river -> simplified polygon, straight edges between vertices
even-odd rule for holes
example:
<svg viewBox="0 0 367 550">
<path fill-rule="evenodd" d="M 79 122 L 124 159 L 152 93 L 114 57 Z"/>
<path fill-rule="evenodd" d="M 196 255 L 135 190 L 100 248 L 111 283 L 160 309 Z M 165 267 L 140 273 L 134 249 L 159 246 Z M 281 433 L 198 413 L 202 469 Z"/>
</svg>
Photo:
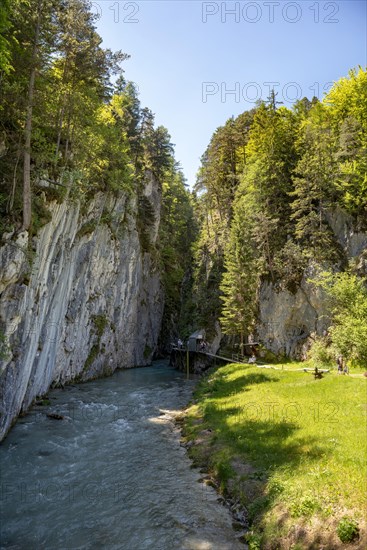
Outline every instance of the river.
<svg viewBox="0 0 367 550">
<path fill-rule="evenodd" d="M 173 411 L 184 407 L 190 398 L 194 383 L 162 361 L 157 361 L 151 367 L 117 371 L 112 377 L 50 391 L 50 405 L 34 408 L 25 417 L 20 418 L 0 447 L 1 481 L 1 549 L 12 550 L 145 550 L 234 550 L 244 548 L 237 540 L 228 510 L 220 503 L 214 489 L 198 482 L 201 474 L 193 468 L 184 448 L 179 445 L 179 432 L 172 421 Z M 46 413 L 54 413 L 64 416 L 63 420 L 50 419 Z"/>
</svg>

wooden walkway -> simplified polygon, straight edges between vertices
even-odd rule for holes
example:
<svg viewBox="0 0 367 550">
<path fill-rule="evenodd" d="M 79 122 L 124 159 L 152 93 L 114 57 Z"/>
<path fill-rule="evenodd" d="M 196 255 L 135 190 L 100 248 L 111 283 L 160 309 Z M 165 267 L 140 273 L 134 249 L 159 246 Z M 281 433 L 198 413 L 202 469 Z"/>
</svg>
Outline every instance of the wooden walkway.
<svg viewBox="0 0 367 550">
<path fill-rule="evenodd" d="M 207 356 L 212 358 L 226 361 L 230 363 L 233 363 L 244 362 L 243 360 L 231 358 L 226 357 L 209 353 L 210 352 L 199 351 L 195 353 L 199 353 Z"/>
<path fill-rule="evenodd" d="M 210 353 L 207 351 L 202 351 L 196 350 L 198 351 L 190 350 L 185 349 L 187 348 L 182 348 L 172 347 L 172 351 L 178 351 L 182 353 L 187 353 L 188 350 L 190 354 L 191 353 L 197 353 L 201 355 L 206 355 L 207 357 L 211 357 L 214 359 L 219 359 L 222 361 L 226 361 L 229 363 L 242 363 L 244 362 L 238 359 L 231 359 L 228 357 L 224 357 L 221 355 L 215 355 L 214 353 Z"/>
<path fill-rule="evenodd" d="M 246 358 L 246 362 L 243 357 L 242 359 L 237 356 L 230 358 L 218 355 L 203 351 L 199 350 L 188 350 L 186 348 L 179 348 L 174 346 L 173 348 L 172 346 L 172 351 L 176 351 L 178 352 L 185 353 L 185 354 L 189 351 L 190 354 L 198 354 L 206 356 L 211 358 L 225 361 L 229 363 L 247 363 L 247 356 Z"/>
<path fill-rule="evenodd" d="M 189 354 L 196 354 L 206 356 L 211 358 L 215 360 L 223 361 L 234 364 L 235 363 L 241 363 L 257 367 L 258 368 L 278 370 L 286 371 L 291 372 L 305 372 L 314 373 L 314 369 L 308 368 L 294 368 L 290 369 L 285 366 L 281 365 L 262 364 L 257 362 L 253 363 L 248 363 L 248 357 L 246 356 L 233 355 L 232 358 L 214 354 L 208 352 L 202 351 L 190 351 L 189 349 Z M 171 351 L 176 351 L 186 355 L 188 350 L 185 348 L 180 348 L 173 346 Z M 324 374 L 330 372 L 330 369 L 318 369 L 319 372 Z"/>
</svg>

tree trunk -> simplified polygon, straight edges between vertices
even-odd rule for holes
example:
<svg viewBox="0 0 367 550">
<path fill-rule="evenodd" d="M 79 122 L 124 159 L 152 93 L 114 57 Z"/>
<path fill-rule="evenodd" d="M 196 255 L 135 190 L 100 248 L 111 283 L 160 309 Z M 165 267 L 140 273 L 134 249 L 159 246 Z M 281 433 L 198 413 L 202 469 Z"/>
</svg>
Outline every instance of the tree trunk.
<svg viewBox="0 0 367 550">
<path fill-rule="evenodd" d="M 64 97 L 62 106 L 60 110 L 58 126 L 57 131 L 57 138 L 55 154 L 55 165 L 57 164 L 58 160 L 60 145 L 61 141 L 61 137 L 65 107 L 66 100 Z"/>
<path fill-rule="evenodd" d="M 37 65 L 38 43 L 40 27 L 41 2 L 38 2 L 38 8 L 37 21 L 36 25 L 34 42 L 32 56 L 32 65 L 29 83 L 28 94 L 28 98 L 26 112 L 26 118 L 24 134 L 24 145 L 23 168 L 23 223 L 22 230 L 28 230 L 31 224 L 31 184 L 30 171 L 31 149 L 32 124 L 33 118 L 33 105 Z"/>
<path fill-rule="evenodd" d="M 58 119 L 57 134 L 57 138 L 55 154 L 55 165 L 57 164 L 58 160 L 60 145 L 61 141 L 61 137 L 65 111 L 68 100 L 69 93 L 65 92 L 61 98 L 61 105 L 59 111 Z M 67 52 L 67 56 L 64 65 L 62 79 L 62 83 L 66 83 L 68 72 L 68 57 L 69 53 Z"/>
<path fill-rule="evenodd" d="M 13 182 L 11 191 L 8 202 L 7 209 L 7 213 L 11 213 L 13 210 L 15 193 L 17 180 L 17 175 L 18 167 L 21 156 L 21 144 L 22 138 L 21 136 L 18 145 L 18 149 L 17 156 L 14 168 L 13 177 Z"/>
</svg>

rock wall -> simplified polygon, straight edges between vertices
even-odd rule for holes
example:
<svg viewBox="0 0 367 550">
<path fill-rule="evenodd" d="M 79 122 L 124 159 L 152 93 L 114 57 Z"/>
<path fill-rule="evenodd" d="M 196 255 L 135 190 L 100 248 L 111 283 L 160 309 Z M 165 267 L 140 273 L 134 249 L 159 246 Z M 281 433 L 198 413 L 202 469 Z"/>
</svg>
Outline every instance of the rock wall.
<svg viewBox="0 0 367 550">
<path fill-rule="evenodd" d="M 276 355 L 302 358 L 308 347 L 308 341 L 311 335 L 323 333 L 328 327 L 323 292 L 307 282 L 309 273 L 306 274 L 296 292 L 292 293 L 286 290 L 280 290 L 277 286 L 267 282 L 263 283 L 260 290 L 259 303 L 259 315 L 260 321 L 257 328 L 258 339 L 265 347 Z"/>
<path fill-rule="evenodd" d="M 326 314 L 324 293 L 306 281 L 316 275 L 311 265 L 306 272 L 296 292 L 292 293 L 284 289 L 280 289 L 278 285 L 266 282 L 261 285 L 259 299 L 259 320 L 256 331 L 259 339 L 267 349 L 277 355 L 284 355 L 296 358 L 304 358 L 306 353 L 315 334 L 322 335 L 327 328 L 329 323 Z M 347 260 L 352 260 L 362 275 L 367 275 L 367 233 L 356 230 L 352 218 L 340 209 L 334 209 L 326 213 L 326 219 L 344 253 Z"/>
<path fill-rule="evenodd" d="M 31 240 L 27 232 L 16 235 L 5 235 L 0 252 L 0 327 L 2 335 L 2 355 L 0 363 L 0 386 L 1 398 L 0 439 L 4 436 L 18 414 L 27 409 L 36 397 L 47 392 L 50 386 L 62 384 L 72 380 L 85 380 L 112 373 L 115 369 L 146 365 L 150 362 L 155 349 L 161 324 L 164 300 L 154 246 L 157 237 L 160 214 L 160 190 L 154 179 L 150 178 L 145 189 L 145 196 L 150 202 L 156 214 L 154 223 L 149 225 L 149 236 L 152 252 L 142 252 L 137 227 L 137 199 L 126 196 L 116 197 L 100 194 L 95 197 L 82 212 L 80 202 L 67 200 L 61 204 L 55 202 L 47 204 L 53 219 Z"/>
</svg>

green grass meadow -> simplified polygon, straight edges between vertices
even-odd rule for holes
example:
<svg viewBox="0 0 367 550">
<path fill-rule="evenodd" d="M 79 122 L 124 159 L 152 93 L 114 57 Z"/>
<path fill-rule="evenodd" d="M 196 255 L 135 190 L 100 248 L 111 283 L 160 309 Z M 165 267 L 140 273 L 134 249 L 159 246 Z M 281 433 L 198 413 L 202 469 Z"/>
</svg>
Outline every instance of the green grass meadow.
<svg viewBox="0 0 367 550">
<path fill-rule="evenodd" d="M 218 481 L 222 492 L 236 497 L 245 507 L 250 526 L 249 548 L 295 548 L 364 548 L 367 477 L 367 390 L 365 378 L 328 373 L 320 380 L 315 380 L 311 373 L 260 368 L 242 364 L 231 364 L 210 372 L 200 381 L 185 420 L 184 434 L 186 439 L 195 441 L 189 451 L 196 464 L 207 469 Z M 349 535 L 350 543 L 343 543 L 338 535 L 338 526 L 344 517 L 359 527 L 359 536 Z"/>
</svg>

